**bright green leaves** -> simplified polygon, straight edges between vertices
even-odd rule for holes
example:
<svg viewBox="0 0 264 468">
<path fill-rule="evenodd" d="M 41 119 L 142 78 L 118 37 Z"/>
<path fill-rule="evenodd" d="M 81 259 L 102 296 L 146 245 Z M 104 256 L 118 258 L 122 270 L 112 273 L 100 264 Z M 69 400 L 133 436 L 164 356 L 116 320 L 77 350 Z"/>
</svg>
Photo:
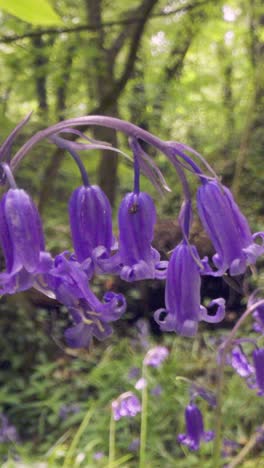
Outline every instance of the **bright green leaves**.
<svg viewBox="0 0 264 468">
<path fill-rule="evenodd" d="M 49 4 L 48 0 L 0 0 L 0 11 L 1 9 L 10 14 L 13 15 L 22 20 L 35 25 L 59 25 L 62 23 L 60 18 Z"/>
</svg>

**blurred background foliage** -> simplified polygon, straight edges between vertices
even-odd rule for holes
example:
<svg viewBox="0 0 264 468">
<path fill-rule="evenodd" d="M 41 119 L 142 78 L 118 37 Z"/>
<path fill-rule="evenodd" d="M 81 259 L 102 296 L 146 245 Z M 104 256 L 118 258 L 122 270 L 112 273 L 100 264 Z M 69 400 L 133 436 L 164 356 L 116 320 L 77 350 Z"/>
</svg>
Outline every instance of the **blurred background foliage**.
<svg viewBox="0 0 264 468">
<path fill-rule="evenodd" d="M 205 156 L 233 192 L 254 229 L 263 230 L 264 173 L 263 168 L 264 124 L 264 6 L 261 0 L 92 0 L 57 0 L 37 2 L 30 0 L 0 2 L 0 123 L 2 141 L 27 112 L 34 111 L 31 119 L 14 146 L 14 151 L 37 131 L 60 120 L 95 113 L 127 119 L 164 139 L 181 141 L 193 147 Z M 94 449 L 107 450 L 107 426 L 109 418 L 109 401 L 128 388 L 127 373 L 132 364 L 141 366 L 143 350 L 133 349 L 129 343 L 134 333 L 134 322 L 143 315 L 150 317 L 153 310 L 163 305 L 163 287 L 157 284 L 133 285 L 132 288 L 108 278 L 94 283 L 96 293 L 114 285 L 128 295 L 129 311 L 118 326 L 114 339 L 96 346 L 92 351 L 70 352 L 63 343 L 63 331 L 67 324 L 67 314 L 58 304 L 33 293 L 3 298 L 0 305 L 1 346 L 0 375 L 2 389 L 0 400 L 1 409 L 18 428 L 22 442 L 17 449 L 4 445 L 2 451 L 4 455 L 19 451 L 21 458 L 35 454 L 52 456 L 51 467 L 65 454 L 65 445 L 82 419 L 91 401 L 96 403 L 97 417 L 93 416 L 82 445 L 86 457 L 84 466 L 105 466 L 105 460 L 96 462 L 90 457 Z M 48 248 L 55 254 L 71 248 L 67 209 L 70 193 L 81 183 L 77 168 L 69 157 L 46 141 L 38 145 L 24 160 L 16 174 L 17 183 L 32 194 L 42 215 Z M 166 396 L 157 408 L 153 405 L 150 459 L 150 466 L 174 466 L 175 458 L 180 457 L 182 467 L 199 466 L 195 455 L 186 458 L 175 442 L 186 398 L 186 388 L 175 384 L 175 374 L 190 374 L 207 377 L 212 365 L 200 340 L 186 343 L 179 338 L 161 337 L 152 323 L 153 340 L 167 340 L 175 355 L 159 377 L 165 389 Z M 164 156 L 151 152 L 173 191 L 161 199 L 147 180 L 142 177 L 142 189 L 150 192 L 156 201 L 159 218 L 155 241 L 166 255 L 180 238 L 176 220 L 181 201 L 180 185 Z M 114 208 L 114 217 L 121 197 L 132 188 L 132 171 L 127 161 L 111 152 L 98 153 L 82 152 L 92 183 L 99 183 L 108 195 Z M 227 402 L 229 431 L 242 442 L 259 422 L 259 402 L 252 403 L 250 393 L 240 389 L 239 378 L 232 377 L 230 398 Z M 203 285 L 203 296 L 218 297 L 219 291 L 228 297 L 231 322 L 242 306 L 240 297 L 218 281 Z M 108 129 L 92 128 L 86 133 L 129 152 L 126 138 Z M 124 432 L 120 434 L 120 454 L 125 453 L 131 434 L 138 434 L 137 422 L 124 425 Z M 202 253 L 210 253 L 211 248 L 195 220 L 194 236 Z M 59 416 L 61 406 L 77 403 L 81 409 L 64 421 Z M 243 415 L 234 423 L 240 408 L 233 404 L 237 391 L 242 399 Z M 58 453 L 50 448 L 64 433 L 65 437 L 58 446 Z M 131 454 L 132 460 L 122 466 L 137 466 L 137 455 Z M 192 352 L 193 361 L 185 361 L 194 348 L 199 354 Z M 190 177 L 194 194 L 197 180 Z M 204 466 L 209 452 L 205 447 Z"/>
</svg>

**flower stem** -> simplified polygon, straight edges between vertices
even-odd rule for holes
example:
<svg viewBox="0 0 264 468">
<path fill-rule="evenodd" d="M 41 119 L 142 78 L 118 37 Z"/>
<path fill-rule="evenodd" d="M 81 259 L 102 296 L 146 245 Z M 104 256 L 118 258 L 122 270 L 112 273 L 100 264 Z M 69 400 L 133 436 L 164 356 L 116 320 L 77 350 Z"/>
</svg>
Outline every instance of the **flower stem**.
<svg viewBox="0 0 264 468">
<path fill-rule="evenodd" d="M 145 385 L 143 385 L 142 392 L 142 403 L 141 420 L 140 443 L 140 451 L 139 468 L 145 468 L 146 466 L 145 460 L 146 452 L 147 430 L 147 422 L 148 412 L 147 414 L 148 408 L 148 393 L 147 382 L 146 367 L 143 361 L 142 372 L 142 378 L 144 379 Z"/>
<path fill-rule="evenodd" d="M 235 336 L 240 327 L 244 322 L 247 318 L 250 315 L 260 306 L 264 305 L 264 300 L 260 300 L 248 308 L 246 310 L 240 318 L 234 327 L 225 341 L 222 347 L 220 355 L 220 362 L 218 370 L 217 397 L 217 404 L 215 416 L 216 417 L 215 424 L 215 437 L 213 457 L 213 464 L 214 468 L 219 468 L 222 464 L 221 456 L 222 442 L 222 421 L 223 417 L 222 412 L 223 395 L 224 385 L 224 373 L 226 361 L 227 356 L 229 351 L 232 346 Z"/>
<path fill-rule="evenodd" d="M 111 411 L 111 415 L 109 431 L 109 454 L 108 467 L 111 468 L 112 464 L 113 465 L 115 458 L 115 430 L 116 426 L 115 422 L 114 415 L 113 411 Z"/>
</svg>

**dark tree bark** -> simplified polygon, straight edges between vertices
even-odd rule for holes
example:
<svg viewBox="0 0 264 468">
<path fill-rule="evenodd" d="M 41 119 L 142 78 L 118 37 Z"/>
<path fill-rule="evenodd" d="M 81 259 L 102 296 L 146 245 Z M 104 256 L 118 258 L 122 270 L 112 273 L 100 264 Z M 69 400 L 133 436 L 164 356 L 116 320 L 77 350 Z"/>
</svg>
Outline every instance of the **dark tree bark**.
<svg viewBox="0 0 264 468">
<path fill-rule="evenodd" d="M 44 172 L 43 179 L 39 196 L 38 206 L 40 213 L 43 213 L 44 208 L 47 200 L 50 196 L 53 190 L 54 186 L 54 182 L 63 161 L 65 155 L 63 151 L 58 148 L 54 152 L 49 161 Z M 66 100 L 68 85 L 69 80 L 71 71 L 74 52 L 76 45 L 74 44 L 70 44 L 66 52 L 62 69 L 63 71 L 58 85 L 56 91 L 56 113 L 59 120 L 63 119 L 65 115 L 66 105 Z"/>
<path fill-rule="evenodd" d="M 47 74 L 43 68 L 48 65 L 48 58 L 45 54 L 45 44 L 42 36 L 37 36 L 32 39 L 32 43 L 34 48 L 34 60 L 33 58 L 35 72 L 36 92 L 38 100 L 38 110 L 41 117 L 47 117 L 48 110 L 47 91 Z"/>
</svg>

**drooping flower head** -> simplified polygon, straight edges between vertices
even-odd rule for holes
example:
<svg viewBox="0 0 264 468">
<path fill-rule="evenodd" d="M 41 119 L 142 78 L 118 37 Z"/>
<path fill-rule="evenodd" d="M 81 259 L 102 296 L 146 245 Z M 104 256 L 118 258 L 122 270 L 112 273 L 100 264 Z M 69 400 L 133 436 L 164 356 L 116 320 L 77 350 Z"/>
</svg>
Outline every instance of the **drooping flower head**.
<svg viewBox="0 0 264 468">
<path fill-rule="evenodd" d="M 110 203 L 107 197 L 100 187 L 96 186 L 81 186 L 74 191 L 69 202 L 69 214 L 72 237 L 74 249 L 78 261 L 82 262 L 90 258 L 97 264 L 101 262 L 103 265 L 103 259 L 109 257 L 114 241 L 112 230 L 112 216 Z"/>
<path fill-rule="evenodd" d="M 200 446 L 201 441 L 205 441 L 207 442 L 212 440 L 215 434 L 211 431 L 204 432 L 204 427 L 202 414 L 198 407 L 194 404 L 190 404 L 185 408 L 185 413 L 186 433 L 178 435 L 178 441 L 182 444 L 188 446 L 190 450 L 198 450 Z"/>
<path fill-rule="evenodd" d="M 204 320 L 211 323 L 216 323 L 220 321 L 224 318 L 225 308 L 225 303 L 224 299 L 216 299 L 211 302 L 210 306 L 217 306 L 217 310 L 214 316 L 210 315 L 204 307 L 200 305 L 200 293 L 201 281 L 199 267 L 197 263 L 199 260 L 198 252 L 194 246 L 189 245 L 184 241 L 175 248 L 170 259 L 168 267 L 165 291 L 165 309 L 160 309 L 155 312 L 154 318 L 160 326 L 161 330 L 166 331 L 173 331 L 184 336 L 194 336 L 197 331 L 199 321 Z"/>
<path fill-rule="evenodd" d="M 11 188 L 7 192 L 2 198 L 0 202 L 0 242 L 4 254 L 6 266 L 6 272 L 0 273 L 1 293 L 11 293 L 27 289 L 32 286 L 37 275 L 48 271 L 52 264 L 52 260 L 49 254 L 45 252 L 44 239 L 40 217 L 36 207 L 30 197 L 23 189 Z"/>
<path fill-rule="evenodd" d="M 154 227 L 156 220 L 156 212 L 153 200 L 147 193 L 142 192 L 136 193 L 132 192 L 127 194 L 120 204 L 118 219 L 119 223 L 119 246 L 120 274 L 121 278 L 127 281 L 132 281 L 146 279 L 152 279 L 161 277 L 164 272 L 159 269 L 164 266 L 160 259 L 158 251 L 151 246 L 154 233 Z"/>
<path fill-rule="evenodd" d="M 209 236 L 217 253 L 213 257 L 213 261 L 218 271 L 207 271 L 206 274 L 210 274 L 216 276 L 221 276 L 228 270 L 232 276 L 244 273 L 247 265 L 254 264 L 258 256 L 264 252 L 264 246 L 253 242 L 259 236 L 263 242 L 264 236 L 263 232 L 252 235 L 246 219 L 235 202 L 229 189 L 215 180 L 204 180 L 198 191 L 197 196 L 197 205 L 200 218 L 204 228 Z"/>
<path fill-rule="evenodd" d="M 116 421 L 124 417 L 132 417 L 136 416 L 140 411 L 141 413 L 141 404 L 139 400 L 136 395 L 131 392 L 128 392 L 121 394 L 117 399 L 112 402 L 112 408 L 114 419 Z"/>
</svg>

